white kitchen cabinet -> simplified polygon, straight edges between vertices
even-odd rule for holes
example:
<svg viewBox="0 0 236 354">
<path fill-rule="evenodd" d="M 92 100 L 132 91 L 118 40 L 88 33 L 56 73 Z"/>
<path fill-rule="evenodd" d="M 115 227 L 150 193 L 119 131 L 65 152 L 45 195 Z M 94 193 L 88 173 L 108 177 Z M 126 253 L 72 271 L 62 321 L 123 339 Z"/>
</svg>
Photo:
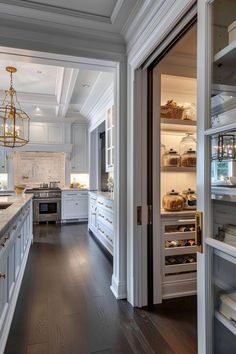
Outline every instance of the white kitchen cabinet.
<svg viewBox="0 0 236 354">
<path fill-rule="evenodd" d="M 7 339 L 16 303 L 28 256 L 33 235 L 32 234 L 32 202 L 28 201 L 23 207 L 16 218 L 12 222 L 9 227 L 4 233 L 0 240 L 0 353 L 3 353 Z"/>
<path fill-rule="evenodd" d="M 113 256 L 113 249 L 114 227 L 113 204 L 113 200 L 109 198 L 108 193 L 98 192 L 90 192 L 89 197 L 89 213 L 88 228 L 100 242 L 109 252 Z"/>
<path fill-rule="evenodd" d="M 0 173 L 6 173 L 7 171 L 6 155 L 6 151 L 5 148 L 1 146 L 0 149 Z"/>
<path fill-rule="evenodd" d="M 105 125 L 106 141 L 106 172 L 112 172 L 114 169 L 114 148 L 115 144 L 114 139 L 114 126 L 115 128 L 114 119 L 114 104 L 112 107 L 107 110 L 106 117 Z"/>
<path fill-rule="evenodd" d="M 7 259 L 8 261 L 6 254 L 5 254 L 1 257 L 0 262 L 0 331 L 1 331 L 6 317 L 8 306 L 8 292 L 7 264 Z"/>
<path fill-rule="evenodd" d="M 62 217 L 62 221 L 77 220 L 87 220 L 88 218 L 88 192 L 86 191 L 72 190 L 64 190 L 66 191 L 62 191 L 62 208 L 61 213 Z"/>
<path fill-rule="evenodd" d="M 72 144 L 73 144 L 71 156 L 71 172 L 74 173 L 88 173 L 88 126 L 85 124 L 75 124 L 77 125 L 72 125 Z"/>
<path fill-rule="evenodd" d="M 91 231 L 95 233 L 97 232 L 97 197 L 94 193 L 90 193 L 89 198 L 88 222 L 88 226 Z"/>
</svg>

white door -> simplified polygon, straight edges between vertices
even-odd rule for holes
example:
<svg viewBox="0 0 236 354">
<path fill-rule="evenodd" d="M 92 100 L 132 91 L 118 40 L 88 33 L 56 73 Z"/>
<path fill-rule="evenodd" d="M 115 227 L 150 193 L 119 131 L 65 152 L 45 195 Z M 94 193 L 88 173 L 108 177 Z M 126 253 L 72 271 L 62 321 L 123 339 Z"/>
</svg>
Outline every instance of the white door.
<svg viewBox="0 0 236 354">
<path fill-rule="evenodd" d="M 236 352 L 236 329 L 235 322 L 236 294 L 236 222 L 235 218 L 236 212 L 236 188 L 229 183 L 236 184 L 231 177 L 234 173 L 234 163 L 236 155 L 235 137 L 236 127 L 235 113 L 236 109 L 236 65 L 236 34 L 232 29 L 236 26 L 230 26 L 236 19 L 236 2 L 228 0 L 223 1 L 219 0 L 212 1 L 200 0 L 198 4 L 198 105 L 198 161 L 197 176 L 198 210 L 203 213 L 202 232 L 198 233 L 200 243 L 202 235 L 202 253 L 198 252 L 198 353 L 203 354 L 230 354 Z"/>
</svg>

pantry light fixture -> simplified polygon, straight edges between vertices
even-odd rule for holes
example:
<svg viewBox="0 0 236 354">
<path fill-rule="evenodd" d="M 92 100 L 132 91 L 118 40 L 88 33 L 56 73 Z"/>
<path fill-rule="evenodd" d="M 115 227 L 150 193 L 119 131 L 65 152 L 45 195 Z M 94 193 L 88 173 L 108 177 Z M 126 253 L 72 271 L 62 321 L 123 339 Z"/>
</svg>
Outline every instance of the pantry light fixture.
<svg viewBox="0 0 236 354">
<path fill-rule="evenodd" d="M 13 148 L 23 146 L 29 142 L 29 125 L 30 119 L 28 115 L 22 110 L 19 102 L 17 98 L 17 94 L 13 86 L 13 80 L 12 75 L 18 70 L 14 67 L 8 66 L 5 70 L 10 73 L 10 88 L 5 91 L 5 96 L 3 101 L 0 107 L 0 145 Z"/>
</svg>

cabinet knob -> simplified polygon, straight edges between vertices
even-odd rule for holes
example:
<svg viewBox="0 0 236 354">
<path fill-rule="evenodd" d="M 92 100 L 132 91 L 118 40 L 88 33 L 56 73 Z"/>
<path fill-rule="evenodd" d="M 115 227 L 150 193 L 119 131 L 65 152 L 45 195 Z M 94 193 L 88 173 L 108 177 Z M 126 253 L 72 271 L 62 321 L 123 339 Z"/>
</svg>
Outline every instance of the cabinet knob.
<svg viewBox="0 0 236 354">
<path fill-rule="evenodd" d="M 6 277 L 6 273 L 0 272 L 0 278 L 1 278 L 5 279 Z"/>
<path fill-rule="evenodd" d="M 21 235 L 18 235 L 19 240 L 21 237 Z"/>
<path fill-rule="evenodd" d="M 4 238 L 6 242 L 9 238 L 10 240 L 10 236 L 8 235 L 4 237 Z"/>
<path fill-rule="evenodd" d="M 13 230 L 16 230 L 17 229 L 17 225 L 14 225 L 13 228 Z"/>
</svg>

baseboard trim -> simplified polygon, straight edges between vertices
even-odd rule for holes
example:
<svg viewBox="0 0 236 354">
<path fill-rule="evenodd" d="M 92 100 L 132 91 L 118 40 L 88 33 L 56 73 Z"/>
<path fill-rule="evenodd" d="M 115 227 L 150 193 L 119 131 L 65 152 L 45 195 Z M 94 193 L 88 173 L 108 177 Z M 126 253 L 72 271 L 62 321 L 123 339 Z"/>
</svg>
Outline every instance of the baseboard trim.
<svg viewBox="0 0 236 354">
<path fill-rule="evenodd" d="M 112 279 L 112 283 L 110 287 L 110 288 L 116 299 L 126 299 L 127 297 L 127 283 L 124 281 L 117 281 L 113 274 Z"/>
</svg>

